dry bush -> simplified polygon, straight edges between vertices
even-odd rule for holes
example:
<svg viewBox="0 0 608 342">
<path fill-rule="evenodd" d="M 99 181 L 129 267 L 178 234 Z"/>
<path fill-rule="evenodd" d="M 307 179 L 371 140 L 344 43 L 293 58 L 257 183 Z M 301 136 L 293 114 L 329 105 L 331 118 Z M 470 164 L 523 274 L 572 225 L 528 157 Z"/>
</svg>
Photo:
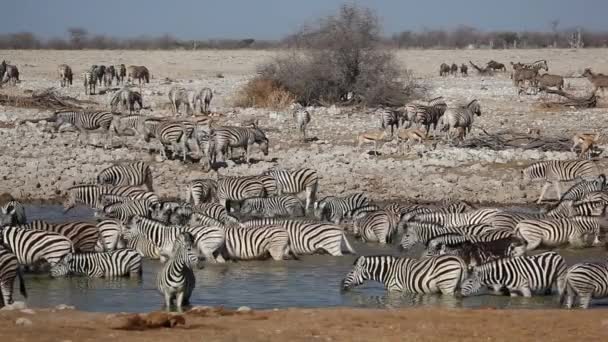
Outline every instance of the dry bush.
<svg viewBox="0 0 608 342">
<path fill-rule="evenodd" d="M 270 108 L 278 110 L 284 109 L 294 102 L 295 98 L 291 93 L 283 88 L 275 82 L 271 80 L 260 78 L 255 78 L 250 81 L 241 89 L 237 93 L 232 100 L 233 105 L 239 107 L 255 107 Z"/>
</svg>

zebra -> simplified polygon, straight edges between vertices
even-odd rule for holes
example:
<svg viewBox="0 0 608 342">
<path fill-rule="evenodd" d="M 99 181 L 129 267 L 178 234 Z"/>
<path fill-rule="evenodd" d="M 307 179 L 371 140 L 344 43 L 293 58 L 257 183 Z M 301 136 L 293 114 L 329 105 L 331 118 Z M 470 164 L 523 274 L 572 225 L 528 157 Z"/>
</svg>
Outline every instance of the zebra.
<svg viewBox="0 0 608 342">
<path fill-rule="evenodd" d="M 560 201 L 569 200 L 577 201 L 582 199 L 586 195 L 593 192 L 607 190 L 606 177 L 604 174 L 600 174 L 599 176 L 593 179 L 585 180 L 577 183 L 572 186 L 561 196 Z"/>
<path fill-rule="evenodd" d="M 5 305 L 9 305 L 13 304 L 13 297 L 14 281 L 17 276 L 20 282 L 20 292 L 23 297 L 27 299 L 27 293 L 21 270 L 19 266 L 17 257 L 9 250 L 0 245 L 0 309 Z"/>
<path fill-rule="evenodd" d="M 390 136 L 393 137 L 394 131 L 394 127 L 399 128 L 400 116 L 398 112 L 384 109 L 378 109 L 377 113 L 379 117 L 380 127 L 385 130 L 390 127 Z"/>
<path fill-rule="evenodd" d="M 55 131 L 60 131 L 60 128 L 65 125 L 71 126 L 77 129 L 80 133 L 77 139 L 81 140 L 83 134 L 88 141 L 88 131 L 93 130 L 102 130 L 108 133 L 104 147 L 108 149 L 108 143 L 111 138 L 109 131 L 110 126 L 113 119 L 113 116 L 111 112 L 101 111 L 58 111 L 54 113 Z"/>
<path fill-rule="evenodd" d="M 23 229 L 46 231 L 60 234 L 68 238 L 72 243 L 75 251 L 84 252 L 93 252 L 99 239 L 99 231 L 96 226 L 97 225 L 89 222 L 79 221 L 60 223 L 51 223 L 40 220 L 34 220 L 28 224 L 16 226 Z"/>
<path fill-rule="evenodd" d="M 210 129 L 208 154 L 209 158 L 209 166 L 213 165 L 217 160 L 217 155 L 220 154 L 223 160 L 228 148 L 241 147 L 245 148 L 245 158 L 247 163 L 250 164 L 250 158 L 249 158 L 251 146 L 254 144 L 258 144 L 264 156 L 268 156 L 268 149 L 269 141 L 264 132 L 258 128 L 225 126 Z"/>
<path fill-rule="evenodd" d="M 106 220 L 99 221 L 96 225 L 97 229 L 99 233 L 99 238 L 95 247 L 95 252 L 107 252 L 125 248 L 126 244 L 122 236 L 122 223 L 116 220 L 110 219 L 104 219 Z"/>
<path fill-rule="evenodd" d="M 456 108 L 448 108 L 445 113 L 443 119 L 443 126 L 442 131 L 448 132 L 448 139 L 452 140 L 451 139 L 451 135 L 449 132 L 450 128 L 456 128 L 460 127 L 463 128 L 463 133 L 462 138 L 466 137 L 466 134 L 469 133 L 474 122 L 474 115 L 481 116 L 481 107 L 478 101 L 474 99 L 464 106 L 460 106 Z"/>
<path fill-rule="evenodd" d="M 125 276 L 137 277 L 141 276 L 142 270 L 142 260 L 141 256 L 137 251 L 130 249 L 123 249 L 109 252 L 70 254 L 63 257 L 60 262 L 51 268 L 50 272 L 51 276 L 56 278 L 66 276 L 69 274 L 84 275 L 88 277 L 105 277 L 109 278 Z"/>
<path fill-rule="evenodd" d="M 301 169 L 289 170 L 271 169 L 264 172 L 263 174 L 271 177 L 276 181 L 277 191 L 277 195 L 288 194 L 297 194 L 304 191 L 306 192 L 306 201 L 305 210 L 308 210 L 315 201 L 316 194 L 318 187 L 318 173 L 316 170 L 308 168 L 299 168 Z"/>
<path fill-rule="evenodd" d="M 443 206 L 435 207 L 430 207 L 418 205 L 412 205 L 402 206 L 396 203 L 386 207 L 385 209 L 393 211 L 400 216 L 402 221 L 410 221 L 412 220 L 417 221 L 416 216 L 433 213 L 440 214 L 460 214 L 468 211 L 472 211 L 473 207 L 468 203 L 464 201 L 458 201 Z"/>
<path fill-rule="evenodd" d="M 73 76 L 72 69 L 66 64 L 60 64 L 57 69 L 61 87 L 65 87 L 69 85 L 71 86 L 73 81 Z"/>
<path fill-rule="evenodd" d="M 168 96 L 171 104 L 172 114 L 179 114 L 179 109 L 182 103 L 186 106 L 187 113 L 193 112 L 193 109 L 189 101 L 189 97 L 190 91 L 183 87 L 179 86 L 173 86 L 169 91 Z"/>
<path fill-rule="evenodd" d="M 123 87 L 112 96 L 110 103 L 111 110 L 115 112 L 119 105 L 124 111 L 128 106 L 129 114 L 133 114 L 135 110 L 135 104 L 138 104 L 139 108 L 137 110 L 139 113 L 143 107 L 143 102 L 141 93 L 130 89 L 127 87 Z"/>
<path fill-rule="evenodd" d="M 467 275 L 467 269 L 462 258 L 447 255 L 432 257 L 420 260 L 408 258 L 401 258 L 385 255 L 379 256 L 360 256 L 355 260 L 353 268 L 341 282 L 341 288 L 345 291 L 361 284 L 368 280 L 374 280 L 383 284 L 388 291 L 398 291 L 419 294 L 425 294 L 440 293 L 448 295 L 454 295 L 456 290 Z"/>
<path fill-rule="evenodd" d="M 153 179 L 151 169 L 149 164 L 144 162 L 132 162 L 129 163 L 113 165 L 104 169 L 97 174 L 97 183 L 101 185 L 124 186 L 140 186 L 145 185 L 148 191 L 153 192 Z"/>
<path fill-rule="evenodd" d="M 573 203 L 575 207 L 576 206 L 581 205 L 585 203 L 600 203 L 606 205 L 608 205 L 608 191 L 595 191 L 587 194 L 580 200 Z"/>
<path fill-rule="evenodd" d="M 181 226 L 186 224 L 190 220 L 192 215 L 194 211 L 191 204 L 183 202 L 173 201 L 166 201 L 159 203 L 152 206 L 152 212 L 150 217 L 156 220 L 170 224 L 175 225 Z"/>
<path fill-rule="evenodd" d="M 403 250 L 407 250 L 412 247 L 417 243 L 421 243 L 427 245 L 433 239 L 439 236 L 447 234 L 458 234 L 458 235 L 475 237 L 480 236 L 494 232 L 496 229 L 489 225 L 477 224 L 462 226 L 447 227 L 433 223 L 423 222 L 409 222 L 404 232 L 400 245 Z"/>
<path fill-rule="evenodd" d="M 354 193 L 354 194 L 343 197 L 328 196 L 314 203 L 315 218 L 316 217 L 321 220 L 325 219 L 338 225 L 344 217 L 350 212 L 358 208 L 370 205 L 370 199 L 363 193 Z"/>
<path fill-rule="evenodd" d="M 207 203 L 211 201 L 216 197 L 217 185 L 217 181 L 210 179 L 195 179 L 190 182 L 188 188 L 187 194 L 188 202 L 194 205 L 198 205 L 203 203 Z"/>
<path fill-rule="evenodd" d="M 166 310 L 170 311 L 172 299 L 175 298 L 175 303 L 179 312 L 182 312 L 183 305 L 188 305 L 191 294 L 195 287 L 196 281 L 193 270 L 194 263 L 193 261 L 197 259 L 196 248 L 194 248 L 194 237 L 189 232 L 181 232 L 176 238 L 168 261 L 159 272 L 157 276 L 157 288 L 164 297 Z"/>
<path fill-rule="evenodd" d="M 17 257 L 19 264 L 26 266 L 31 266 L 40 261 L 45 261 L 53 266 L 65 255 L 74 251 L 74 247 L 71 241 L 66 237 L 60 234 L 51 232 L 35 230 L 29 230 L 16 227 L 5 227 L 0 230 L 0 244 L 9 249 Z"/>
<path fill-rule="evenodd" d="M 115 76 L 117 80 L 117 84 L 124 84 L 124 79 L 126 76 L 126 67 L 124 64 L 120 64 L 115 66 Z"/>
<path fill-rule="evenodd" d="M 103 213 L 105 217 L 109 218 L 116 219 L 122 222 L 127 222 L 134 216 L 150 217 L 152 210 L 152 205 L 149 201 L 145 200 L 126 200 L 128 201 L 115 203 L 107 205 L 103 208 Z"/>
<path fill-rule="evenodd" d="M 492 288 L 495 294 L 502 294 L 501 290 L 503 287 L 508 290 L 511 296 L 517 296 L 517 293 L 521 293 L 525 297 L 530 297 L 535 293 L 544 294 L 551 291 L 553 285 L 557 285 L 557 290 L 562 291 L 567 269 L 566 264 L 562 256 L 554 252 L 546 252 L 532 256 L 526 256 L 511 258 L 504 258 L 496 260 L 474 267 L 470 277 L 464 281 L 461 287 L 461 294 L 464 296 L 470 296 L 479 292 L 484 285 Z"/>
<path fill-rule="evenodd" d="M 447 105 L 443 97 L 438 97 L 430 100 L 424 105 L 411 105 L 414 107 L 409 107 L 408 111 L 414 111 L 414 121 L 419 125 L 423 125 L 425 128 L 426 136 L 428 136 L 430 130 L 431 124 L 433 127 L 433 136 L 435 136 L 437 125 L 443 116 L 447 109 Z"/>
<path fill-rule="evenodd" d="M 497 240 L 510 239 L 514 242 L 508 248 L 507 254 L 511 257 L 513 249 L 521 244 L 521 240 L 515 237 L 512 231 L 500 229 L 502 230 L 494 230 L 476 236 L 466 235 L 462 235 L 458 233 L 448 232 L 431 238 L 430 240 L 426 241 L 425 250 L 421 256 L 424 257 L 440 255 L 442 249 L 445 245 L 450 246 L 468 243 L 474 244 L 491 242 Z M 404 248 L 400 246 L 402 250 Z"/>
<path fill-rule="evenodd" d="M 194 205 L 192 208 L 194 214 L 199 214 L 207 216 L 219 221 L 219 222 L 224 223 L 231 221 L 231 218 L 223 205 L 215 203 L 203 203 L 205 204 Z"/>
<path fill-rule="evenodd" d="M 577 297 L 579 298 L 579 307 L 586 309 L 589 307 L 592 298 L 601 298 L 608 297 L 608 263 L 579 263 L 569 267 L 566 273 L 564 290 L 561 294 L 560 299 L 560 306 L 565 304 L 569 310 L 574 305 Z"/>
<path fill-rule="evenodd" d="M 132 65 L 127 68 L 126 69 L 127 78 L 127 82 L 131 83 L 135 79 L 139 80 L 138 81 L 141 87 L 142 79 L 145 83 L 149 83 L 150 78 L 150 74 L 148 69 L 144 66 L 134 66 Z"/>
<path fill-rule="evenodd" d="M 19 80 L 19 71 L 17 67 L 18 66 L 8 64 L 3 60 L 0 64 L 0 85 L 7 82 L 11 82 L 14 87 Z"/>
<path fill-rule="evenodd" d="M 96 90 L 97 78 L 96 74 L 90 71 L 85 71 L 82 75 L 83 83 L 85 91 L 85 95 L 92 95 L 96 93 Z"/>
<path fill-rule="evenodd" d="M 266 174 L 261 175 L 247 176 L 242 176 L 243 178 L 247 178 L 251 179 L 256 180 L 262 183 L 264 187 L 264 191 L 267 196 L 282 195 L 284 194 L 284 190 L 279 193 L 279 187 L 280 185 L 275 178 L 271 176 Z"/>
<path fill-rule="evenodd" d="M 597 169 L 594 163 L 589 160 L 552 160 L 533 163 L 521 171 L 522 180 L 542 180 L 545 182 L 542 189 L 537 203 L 541 203 L 544 196 L 548 188 L 553 184 L 557 194 L 557 198 L 561 198 L 561 190 L 558 182 L 572 181 L 581 178 L 588 178 L 597 176 Z"/>
<path fill-rule="evenodd" d="M 195 102 L 198 101 L 200 102 L 200 112 L 203 113 L 209 113 L 210 111 L 210 103 L 213 97 L 213 91 L 209 88 L 205 87 L 198 91 L 195 98 Z M 194 108 L 194 105 L 191 106 Z"/>
<path fill-rule="evenodd" d="M 437 211 L 429 213 L 416 215 L 412 218 L 418 222 L 427 222 L 434 223 L 448 227 L 456 227 L 465 226 L 473 224 L 482 224 L 484 223 L 491 224 L 491 221 L 496 214 L 500 212 L 500 210 L 493 208 L 483 208 L 461 213 L 446 213 L 442 211 Z M 404 216 L 401 223 L 405 222 L 409 217 Z"/>
<path fill-rule="evenodd" d="M 296 124 L 296 127 L 300 133 L 302 137 L 302 141 L 305 142 L 307 141 L 306 131 L 307 127 L 311 120 L 311 116 L 309 111 L 301 109 L 302 110 L 298 110 L 294 111 L 292 115 L 294 120 Z"/>
<path fill-rule="evenodd" d="M 296 196 L 290 195 L 282 195 L 282 196 L 266 198 L 265 197 L 249 198 L 242 201 L 239 210 L 242 215 L 250 215 L 256 217 L 271 217 L 282 216 L 297 217 L 305 215 L 304 207 L 301 201 Z"/>
<path fill-rule="evenodd" d="M 105 186 L 94 184 L 75 185 L 67 189 L 67 197 L 63 202 L 64 214 L 70 210 L 78 203 L 84 204 L 94 209 L 101 209 L 102 205 L 103 195 L 114 195 L 126 197 L 133 200 L 144 199 L 153 202 L 155 198 L 158 202 L 158 197 L 153 193 L 147 191 L 135 186 L 119 186 L 115 187 L 111 186 Z"/>
<path fill-rule="evenodd" d="M 289 237 L 287 230 L 280 226 L 274 225 L 263 226 L 251 228 L 244 228 L 237 226 L 231 226 L 225 227 L 225 242 L 222 255 L 225 259 L 236 260 L 243 260 L 264 259 L 269 255 L 273 260 L 278 261 L 283 259 L 290 254 Z"/>
<path fill-rule="evenodd" d="M 342 256 L 344 252 L 351 254 L 357 254 L 350 244 L 345 234 L 344 230 L 337 226 L 332 224 L 303 220 L 287 220 L 266 218 L 266 219 L 251 220 L 239 225 L 243 228 L 257 228 L 269 226 L 279 226 L 285 229 L 288 233 L 290 246 L 290 252 L 294 255 L 308 255 L 317 253 L 322 251 L 333 256 Z"/>
<path fill-rule="evenodd" d="M 106 68 L 104 65 L 95 65 L 90 69 L 93 74 L 95 74 L 96 80 L 99 84 L 99 86 L 101 86 L 104 79 Z"/>
<path fill-rule="evenodd" d="M 112 86 L 112 82 L 116 75 L 116 71 L 114 66 L 112 65 L 111 65 L 104 69 L 103 82 L 104 86 Z"/>
<path fill-rule="evenodd" d="M 510 253 L 512 246 L 520 243 L 519 239 L 512 237 L 497 239 L 498 240 L 473 242 L 467 240 L 452 244 L 442 243 L 435 247 L 438 255 L 455 255 L 461 257 L 470 268 L 501 258 L 510 257 Z M 427 257 L 429 250 L 427 248 Z"/>
<path fill-rule="evenodd" d="M 0 207 L 0 227 L 7 226 L 11 226 L 18 225 L 26 223 L 26 215 L 24 206 L 18 201 L 12 199 Z"/>
<path fill-rule="evenodd" d="M 173 247 L 174 242 L 177 235 L 182 232 L 187 232 L 193 235 L 195 239 L 195 243 L 200 253 L 208 260 L 220 262 L 224 261 L 221 256 L 215 257 L 214 253 L 218 252 L 221 247 L 224 243 L 224 232 L 222 227 L 215 226 L 207 227 L 202 226 L 192 227 L 184 227 L 168 226 L 158 221 L 134 215 L 125 227 L 125 231 L 123 231 L 123 235 L 127 240 L 137 235 L 142 235 L 154 243 L 159 248 L 161 255 L 161 262 L 165 260 L 164 255 L 169 253 Z"/>
<path fill-rule="evenodd" d="M 593 245 L 599 245 L 600 226 L 598 218 L 588 217 L 571 217 L 571 218 L 524 220 L 518 223 L 515 229 L 515 234 L 522 239 L 525 243 L 522 247 L 513 250 L 513 256 L 523 255 L 526 251 L 531 251 L 537 248 L 541 245 L 548 247 L 556 247 L 565 244 L 569 244 L 576 247 L 580 247 L 588 245 L 587 239 L 591 236 L 594 238 Z"/>
<path fill-rule="evenodd" d="M 379 210 L 374 212 L 373 212 L 360 219 L 355 220 L 353 226 L 353 232 L 355 236 L 360 236 L 364 242 L 378 242 L 382 244 L 392 243 L 393 239 L 398 233 L 397 229 L 399 217 L 391 213 L 384 210 Z"/>
<path fill-rule="evenodd" d="M 265 197 L 265 189 L 263 183 L 256 179 L 248 177 L 225 177 L 217 180 L 217 193 L 216 195 L 219 203 L 225 207 L 229 212 L 231 201 L 241 201 L 248 198 L 261 197 Z"/>
<path fill-rule="evenodd" d="M 188 140 L 189 136 L 187 128 L 182 122 L 164 121 L 155 121 L 157 122 L 152 122 L 148 125 L 145 125 L 145 132 L 144 141 L 149 142 L 151 137 L 155 137 L 161 143 L 160 153 L 161 157 L 165 159 L 167 158 L 165 150 L 165 145 L 171 145 L 174 158 L 180 149 L 182 152 L 182 160 L 186 162 L 187 148 L 186 141 Z"/>
<path fill-rule="evenodd" d="M 523 69 L 528 69 L 533 70 L 531 69 L 539 70 L 544 69 L 547 73 L 548 71 L 548 65 L 546 61 L 547 60 L 540 60 L 530 63 L 523 63 L 519 62 L 514 64 L 512 61 L 511 64 L 514 70 Z"/>
</svg>

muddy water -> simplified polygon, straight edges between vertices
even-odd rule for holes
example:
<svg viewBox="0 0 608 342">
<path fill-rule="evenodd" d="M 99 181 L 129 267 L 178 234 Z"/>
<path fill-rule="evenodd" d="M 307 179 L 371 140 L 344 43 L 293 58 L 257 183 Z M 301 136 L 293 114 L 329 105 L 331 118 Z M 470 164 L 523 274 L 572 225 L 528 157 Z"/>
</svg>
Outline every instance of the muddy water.
<svg viewBox="0 0 608 342">
<path fill-rule="evenodd" d="M 336 257 L 317 255 L 301 257 L 300 261 L 259 261 L 219 264 L 207 264 L 204 269 L 196 270 L 197 285 L 191 299 L 192 305 L 222 305 L 229 307 L 249 306 L 253 308 L 308 307 L 325 307 L 340 306 L 390 308 L 417 306 L 461 307 L 536 308 L 558 307 L 557 298 L 553 296 L 535 297 L 526 299 L 485 295 L 462 299 L 446 296 L 389 294 L 378 284 L 370 283 L 345 293 L 339 291 L 339 282 L 352 266 L 355 256 Z M 43 307 L 65 304 L 73 305 L 82 310 L 109 312 L 149 311 L 161 308 L 162 299 L 155 286 L 156 274 L 161 266 L 158 261 L 145 260 L 142 279 L 90 279 L 79 277 L 52 279 L 46 275 L 25 275 L 29 297 L 27 301 L 30 306 Z M 77 208 L 64 217 L 59 206 L 31 206 L 27 208 L 28 219 L 45 219 L 58 222 L 70 219 L 93 219 L 90 210 Z M 569 264 L 582 261 L 601 261 L 606 259 L 602 249 L 560 250 Z M 350 239 L 358 254 L 399 254 L 395 246 L 381 247 L 377 245 L 359 243 Z M 608 304 L 606 300 L 594 302 L 596 309 Z M 420 251 L 412 251 L 412 257 Z M 18 295 L 16 300 L 22 300 Z"/>
</svg>

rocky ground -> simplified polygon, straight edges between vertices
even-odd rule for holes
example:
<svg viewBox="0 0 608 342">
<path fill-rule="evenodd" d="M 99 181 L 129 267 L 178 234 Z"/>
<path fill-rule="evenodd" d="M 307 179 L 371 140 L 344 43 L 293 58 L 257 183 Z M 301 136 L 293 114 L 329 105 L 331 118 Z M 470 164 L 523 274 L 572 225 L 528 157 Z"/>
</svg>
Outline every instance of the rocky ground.
<svg viewBox="0 0 608 342">
<path fill-rule="evenodd" d="M 417 341 L 574 341 L 600 341 L 608 339 L 608 317 L 603 310 L 576 311 L 554 310 L 496 310 L 486 309 L 466 310 L 420 309 L 381 310 L 367 309 L 292 309 L 273 311 L 236 311 L 219 309 L 201 308 L 183 315 L 185 324 L 170 328 L 123 330 L 131 326 L 126 316 L 55 309 L 35 310 L 0 311 L 0 336 L 7 341 L 115 341 L 120 340 L 153 342 L 170 340 L 191 341 L 396 341 L 410 340 Z"/>
<path fill-rule="evenodd" d="M 520 169 L 537 160 L 576 158 L 570 151 L 548 151 L 515 149 L 500 151 L 449 146 L 440 138 L 415 147 L 405 155 L 399 153 L 396 141 L 383 144 L 378 157 L 370 155 L 371 145 L 358 152 L 353 145 L 358 132 L 379 127 L 377 118 L 365 111 L 335 108 L 313 108 L 309 134 L 315 140 L 307 143 L 298 142 L 290 113 L 250 108 L 231 108 L 231 100 L 238 88 L 254 75 L 258 64 L 270 59 L 278 52 L 260 51 L 139 52 L 133 51 L 5 51 L 3 57 L 20 67 L 22 82 L 15 87 L 4 87 L 0 93 L 11 96 L 28 96 L 28 92 L 58 85 L 55 67 L 61 63 L 71 64 L 77 76 L 90 64 L 145 64 L 151 69 L 153 80 L 142 88 L 147 115 L 170 116 L 167 92 L 175 83 L 190 87 L 210 86 L 215 92 L 211 110 L 223 114 L 215 119 L 221 123 L 237 124 L 251 117 L 257 118 L 271 141 L 270 154 L 265 157 L 254 147 L 254 165 L 228 162 L 228 167 L 218 170 L 221 175 L 242 175 L 259 173 L 271 167 L 292 168 L 310 166 L 321 172 L 320 196 L 364 190 L 379 200 L 409 199 L 434 201 L 447 198 L 483 202 L 525 203 L 538 197 L 541 184 L 529 184 L 520 179 Z M 607 127 L 605 108 L 584 110 L 545 108 L 540 102 L 559 100 L 555 95 L 517 96 L 508 74 L 500 73 L 492 77 L 478 77 L 473 70 L 470 77 L 439 77 L 437 70 L 441 62 L 462 63 L 471 60 L 479 64 L 492 58 L 507 63 L 511 60 L 530 61 L 547 58 L 551 72 L 568 76 L 566 83 L 569 92 L 584 94 L 590 91 L 589 81 L 578 77 L 586 66 L 598 72 L 604 71 L 606 49 L 576 51 L 560 50 L 472 51 L 397 51 L 397 57 L 403 67 L 413 70 L 415 76 L 429 89 L 428 97 L 443 95 L 450 106 L 476 98 L 481 102 L 482 113 L 473 126 L 472 137 L 484 135 L 482 129 L 491 134 L 507 131 L 525 133 L 528 128 L 539 128 L 544 138 L 570 138 L 575 132 L 602 131 Z M 44 124 L 18 123 L 24 119 L 39 119 L 52 115 L 51 109 L 0 106 L 0 193 L 7 192 L 24 199 L 51 199 L 59 197 L 67 187 L 79 182 L 92 181 L 99 170 L 117 162 L 144 159 L 152 164 L 157 192 L 164 196 L 183 197 L 189 179 L 218 176 L 214 172 L 208 173 L 197 163 L 184 164 L 178 161 L 161 161 L 130 137 L 115 139 L 114 143 L 123 147 L 106 150 L 101 147 L 104 137 L 93 133 L 87 142 L 78 143 L 75 133 L 47 133 Z M 76 76 L 74 86 L 57 90 L 60 94 L 96 102 L 91 108 L 107 108 L 112 92 L 98 95 L 85 96 L 80 79 Z M 604 153 L 596 161 L 601 172 L 607 165 Z M 600 100 L 600 107 L 607 105 Z"/>
</svg>

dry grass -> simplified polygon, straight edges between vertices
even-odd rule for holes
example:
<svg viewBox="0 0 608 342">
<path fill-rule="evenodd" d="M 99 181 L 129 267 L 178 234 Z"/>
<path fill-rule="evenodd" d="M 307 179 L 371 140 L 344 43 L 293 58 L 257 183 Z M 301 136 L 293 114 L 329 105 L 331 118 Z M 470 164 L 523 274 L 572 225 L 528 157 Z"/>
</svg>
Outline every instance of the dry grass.
<svg viewBox="0 0 608 342">
<path fill-rule="evenodd" d="M 281 87 L 275 82 L 270 80 L 258 78 L 254 78 L 235 94 L 232 100 L 233 105 L 237 107 L 254 107 L 269 108 L 277 110 L 281 110 L 286 108 L 294 102 L 295 96 Z"/>
</svg>

